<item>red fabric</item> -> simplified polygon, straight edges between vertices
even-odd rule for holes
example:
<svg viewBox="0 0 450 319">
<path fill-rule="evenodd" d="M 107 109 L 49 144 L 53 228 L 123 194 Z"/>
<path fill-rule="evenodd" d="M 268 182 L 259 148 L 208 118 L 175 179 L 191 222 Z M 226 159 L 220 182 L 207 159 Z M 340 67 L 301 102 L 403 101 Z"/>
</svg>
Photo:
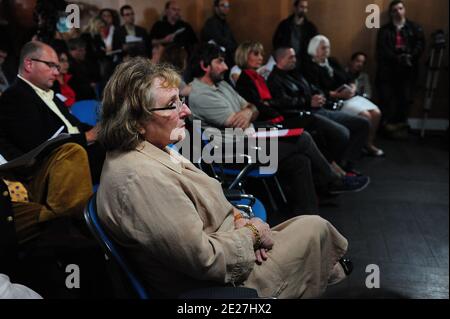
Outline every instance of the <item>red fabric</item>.
<svg viewBox="0 0 450 319">
<path fill-rule="evenodd" d="M 108 37 L 110 29 L 109 27 L 105 27 L 100 30 L 103 40 L 104 39 L 106 39 Z"/>
<path fill-rule="evenodd" d="M 262 100 L 271 100 L 272 98 L 269 88 L 268 88 L 264 78 L 254 70 L 247 69 L 243 71 L 251 78 L 251 79 L 255 85 Z"/>
<path fill-rule="evenodd" d="M 275 118 L 269 121 L 273 124 L 278 124 L 284 121 L 286 119 L 282 116 L 278 116 L 280 117 Z"/>
<path fill-rule="evenodd" d="M 401 49 L 405 48 L 406 44 L 405 40 L 400 31 L 399 29 L 396 34 L 396 49 Z"/>
<path fill-rule="evenodd" d="M 70 74 L 64 74 L 63 77 L 63 83 L 60 83 L 60 90 L 62 95 L 68 99 L 63 103 L 68 107 L 69 107 L 73 105 L 76 101 L 76 94 L 74 90 L 68 85 L 68 81 L 71 79 L 72 75 Z"/>
<path fill-rule="evenodd" d="M 298 128 L 294 129 L 289 129 L 287 135 L 283 136 L 286 137 L 294 137 L 301 136 L 303 134 L 304 130 L 303 128 Z"/>
</svg>

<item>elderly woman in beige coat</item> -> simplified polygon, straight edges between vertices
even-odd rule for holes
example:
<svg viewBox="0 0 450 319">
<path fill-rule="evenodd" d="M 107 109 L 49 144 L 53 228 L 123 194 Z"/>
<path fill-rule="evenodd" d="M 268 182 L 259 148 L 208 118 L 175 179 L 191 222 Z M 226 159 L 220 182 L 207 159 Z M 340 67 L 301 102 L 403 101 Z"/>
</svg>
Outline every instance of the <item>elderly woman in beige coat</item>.
<svg viewBox="0 0 450 319">
<path fill-rule="evenodd" d="M 180 101 L 178 88 L 180 79 L 176 72 L 167 66 L 155 65 L 142 58 L 135 58 L 119 66 L 104 89 L 103 108 L 99 138 L 108 151 L 102 174 L 98 195 L 98 212 L 101 220 L 119 243 L 126 249 L 150 292 L 163 297 L 176 297 L 188 290 L 211 286 L 226 285 L 242 286 L 256 289 L 261 297 L 296 298 L 315 298 L 325 291 L 328 284 L 338 282 L 346 277 L 341 259 L 347 248 L 347 241 L 330 223 L 317 216 L 303 216 L 292 219 L 272 229 L 260 219 L 246 219 L 225 199 L 220 183 L 205 174 L 180 155 L 170 150 L 167 145 L 179 141 L 185 137 L 184 119 L 191 114 L 189 108 Z"/>
</svg>

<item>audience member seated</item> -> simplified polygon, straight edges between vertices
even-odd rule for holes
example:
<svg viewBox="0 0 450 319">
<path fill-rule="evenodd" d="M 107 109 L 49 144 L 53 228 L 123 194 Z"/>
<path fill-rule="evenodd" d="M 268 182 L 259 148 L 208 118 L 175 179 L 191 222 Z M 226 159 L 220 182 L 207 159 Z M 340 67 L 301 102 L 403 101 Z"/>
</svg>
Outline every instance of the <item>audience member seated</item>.
<svg viewBox="0 0 450 319">
<path fill-rule="evenodd" d="M 139 26 L 135 25 L 135 16 L 133 8 L 129 5 L 125 5 L 120 8 L 120 14 L 123 20 L 123 25 L 118 28 L 117 32 L 117 36 L 119 44 L 121 48 L 127 51 L 131 50 L 136 52 L 136 56 L 150 57 L 149 41 L 147 33 L 145 29 Z"/>
<path fill-rule="evenodd" d="M 92 192 L 91 176 L 86 152 L 80 145 L 73 143 L 67 143 L 56 148 L 40 161 L 30 168 L 22 168 L 19 174 L 17 170 L 11 173 L 0 174 L 0 178 L 7 184 L 11 199 L 14 216 L 17 238 L 19 245 L 28 242 L 39 236 L 48 221 L 64 217 L 69 217 L 81 220 L 83 210 Z M 9 161 L 13 160 L 22 154 L 21 150 L 6 139 L 7 134 L 2 125 L 0 133 L 0 157 Z"/>
<path fill-rule="evenodd" d="M 197 44 L 198 40 L 191 26 L 186 22 L 181 19 L 181 9 L 176 1 L 172 0 L 167 2 L 165 6 L 165 14 L 161 21 L 157 21 L 153 26 L 150 32 L 150 38 L 153 46 L 159 44 L 167 45 L 173 43 L 186 49 L 189 55 L 192 53 L 193 46 Z"/>
<path fill-rule="evenodd" d="M 377 60 L 377 78 L 376 82 L 383 110 L 383 127 L 387 137 L 404 139 L 408 137 L 409 126 L 407 122 L 412 103 L 414 99 L 417 82 L 419 74 L 420 59 L 426 47 L 425 38 L 423 27 L 407 18 L 405 5 L 403 1 L 395 0 L 390 3 L 389 8 L 389 12 L 390 21 L 379 29 L 376 48 Z"/>
<path fill-rule="evenodd" d="M 49 46 L 37 41 L 32 41 L 24 45 L 21 52 L 19 71 L 16 83 L 4 92 L 0 99 L 0 126 L 4 131 L 5 137 L 14 151 L 10 156 L 14 158 L 32 149 L 51 138 L 57 132 L 69 133 L 74 141 L 87 149 L 89 157 L 89 162 L 94 183 L 98 182 L 104 157 L 104 151 L 96 141 L 97 135 L 97 129 L 81 122 L 72 115 L 51 89 L 59 73 L 60 68 L 56 52 Z"/>
<path fill-rule="evenodd" d="M 307 51 L 308 45 L 311 39 L 318 34 L 317 28 L 313 23 L 309 21 L 306 15 L 308 11 L 308 1 L 304 0 L 294 0 L 294 13 L 286 19 L 281 22 L 278 26 L 273 37 L 273 41 L 272 42 L 274 50 L 281 47 L 289 47 L 294 49 L 296 53 L 298 66 L 301 71 L 303 68 L 303 63 L 307 61 L 308 57 Z"/>
<path fill-rule="evenodd" d="M 105 28 L 103 29 L 101 34 L 105 47 L 107 55 L 113 51 L 121 49 L 121 44 L 117 32 L 118 27 L 119 29 L 120 21 L 117 13 L 114 9 L 105 8 L 100 11 L 98 16 L 102 19 L 105 24 Z"/>
<path fill-rule="evenodd" d="M 68 82 L 71 80 L 72 76 L 68 71 L 69 69 L 69 63 L 68 56 L 66 52 L 58 52 L 59 63 L 60 67 L 59 74 L 57 77 L 57 81 L 54 82 L 53 90 L 57 93 L 61 94 L 61 99 L 67 107 L 71 107 L 76 101 L 76 94 L 74 90 L 73 90 Z"/>
<path fill-rule="evenodd" d="M 179 100 L 178 86 L 180 80 L 176 72 L 164 66 L 154 65 L 142 58 L 136 58 L 119 66 L 106 87 L 103 102 L 103 111 L 99 138 L 108 151 L 97 199 L 99 217 L 106 227 L 123 246 L 143 279 L 148 290 L 155 296 L 174 298 L 189 290 L 220 285 L 242 286 L 256 289 L 261 297 L 296 298 L 315 298 L 325 291 L 327 285 L 341 281 L 345 276 L 340 260 L 346 251 L 348 243 L 330 223 L 317 216 L 303 216 L 292 219 L 272 229 L 258 218 L 246 219 L 225 199 L 220 183 L 205 174 L 184 158 L 170 150 L 167 145 L 185 138 L 184 119 L 191 114 L 189 108 Z"/>
<path fill-rule="evenodd" d="M 103 59 L 106 55 L 106 48 L 105 44 L 102 39 L 102 33 L 106 26 L 105 22 L 99 17 L 95 16 L 89 20 L 88 24 L 84 29 L 80 37 L 82 38 L 85 43 L 86 53 L 86 59 L 90 61 Z"/>
<path fill-rule="evenodd" d="M 364 97 L 370 100 L 373 98 L 372 91 L 372 87 L 369 76 L 364 70 L 366 64 L 367 56 L 364 52 L 355 52 L 351 57 L 351 59 L 346 69 L 347 72 L 351 78 L 354 82 L 356 87 L 356 94 Z"/>
<path fill-rule="evenodd" d="M 173 44 L 168 46 L 164 50 L 159 63 L 165 63 L 170 64 L 176 68 L 176 69 L 182 76 L 179 89 L 181 96 L 189 96 L 191 90 L 191 86 L 186 83 L 183 78 L 183 74 L 185 73 L 187 65 L 187 53 L 185 49 Z"/>
<path fill-rule="evenodd" d="M 4 91 L 9 87 L 9 83 L 4 73 L 3 74 L 2 66 L 4 62 L 8 55 L 7 51 L 3 48 L 0 47 L 0 97 Z"/>
<path fill-rule="evenodd" d="M 100 72 L 102 80 L 102 86 L 104 86 L 110 77 L 114 70 L 115 66 L 121 62 L 123 52 L 120 40 L 118 36 L 117 30 L 120 26 L 120 22 L 118 14 L 116 10 L 107 8 L 100 10 L 99 17 L 104 21 L 105 25 L 101 32 L 101 37 L 103 42 L 105 46 L 105 57 L 102 61 Z"/>
<path fill-rule="evenodd" d="M 73 74 L 69 82 L 70 87 L 74 90 L 78 100 L 88 100 L 97 99 L 95 88 L 96 84 L 100 81 L 99 69 L 97 63 L 87 59 L 86 52 L 86 44 L 83 39 L 80 38 L 76 39 L 72 39 L 68 41 L 69 53 L 69 74 Z"/>
<path fill-rule="evenodd" d="M 274 67 L 276 64 L 274 57 L 271 55 L 268 60 L 266 64 L 257 69 L 257 72 L 266 80 L 267 80 Z M 231 68 L 230 75 L 230 83 L 235 87 L 241 73 L 242 73 L 242 69 L 237 65 L 236 65 Z"/>
<path fill-rule="evenodd" d="M 221 128 L 231 127 L 245 130 L 252 127 L 261 116 L 254 104 L 249 103 L 233 90 L 231 86 L 224 80 L 224 74 L 228 68 L 224 60 L 224 53 L 216 45 L 208 44 L 200 49 L 198 56 L 194 60 L 193 70 L 196 78 L 192 84 L 192 90 L 189 100 L 194 116 L 210 125 Z M 339 192 L 360 190 L 368 184 L 368 179 L 356 177 L 342 178 L 332 169 L 308 133 L 304 132 L 299 138 L 279 140 L 278 147 L 278 157 L 281 179 L 288 178 L 286 185 L 292 185 L 290 201 L 294 214 L 302 214 L 306 213 L 313 214 L 318 211 L 314 182 L 315 181 L 319 189 L 325 192 Z M 312 171 L 317 177 L 313 180 Z"/>
<path fill-rule="evenodd" d="M 361 96 L 356 96 L 356 87 L 354 83 L 336 59 L 330 57 L 330 44 L 329 39 L 322 35 L 318 35 L 311 40 L 308 49 L 310 56 L 305 68 L 305 76 L 309 82 L 320 88 L 326 95 L 328 99 L 339 100 L 344 101 L 341 111 L 353 115 L 358 115 L 367 119 L 370 123 L 369 137 L 366 143 L 367 149 L 370 154 L 374 156 L 383 156 L 384 152 L 375 146 L 374 142 L 381 117 L 381 113 L 378 107 L 369 100 Z"/>
<path fill-rule="evenodd" d="M 356 158 L 355 154 L 359 154 L 361 149 L 367 140 L 368 128 L 368 124 L 365 119 L 338 111 L 329 110 L 323 107 L 327 101 L 322 92 L 316 87 L 307 82 L 296 66 L 296 56 L 293 48 L 280 48 L 275 51 L 277 64 L 270 76 L 267 83 L 274 100 L 280 101 L 277 104 L 288 109 L 311 111 L 317 120 L 313 123 L 325 137 L 326 143 L 325 151 L 321 146 L 321 150 L 329 160 L 335 160 L 339 165 L 344 165 L 350 160 Z"/>
<path fill-rule="evenodd" d="M 234 54 L 237 47 L 237 43 L 230 27 L 227 22 L 226 18 L 230 11 L 231 6 L 230 1 L 226 0 L 214 0 L 214 15 L 208 19 L 205 23 L 201 32 L 201 38 L 203 42 L 208 42 L 212 40 L 218 45 L 226 49 L 226 63 L 231 66 L 235 64 L 234 61 Z"/>
<path fill-rule="evenodd" d="M 362 52 L 355 52 L 352 56 L 347 68 L 346 67 L 346 71 L 350 78 L 355 84 L 356 94 L 365 98 L 372 101 L 372 88 L 369 76 L 366 72 L 363 71 L 366 64 L 367 55 Z M 375 135 L 380 125 L 380 119 L 375 117 L 372 122 L 373 129 L 369 138 L 369 145 L 374 145 Z M 368 155 L 375 156 L 383 156 L 384 152 L 381 150 L 377 151 L 372 148 L 368 147 L 365 150 Z"/>
</svg>

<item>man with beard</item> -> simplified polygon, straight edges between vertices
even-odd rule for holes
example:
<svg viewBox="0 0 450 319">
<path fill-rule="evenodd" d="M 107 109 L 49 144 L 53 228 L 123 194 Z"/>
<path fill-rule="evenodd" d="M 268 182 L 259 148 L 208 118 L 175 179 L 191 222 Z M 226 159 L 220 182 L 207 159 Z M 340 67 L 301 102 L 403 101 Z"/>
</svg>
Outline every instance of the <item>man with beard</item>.
<svg viewBox="0 0 450 319">
<path fill-rule="evenodd" d="M 307 19 L 306 15 L 308 11 L 308 1 L 304 0 L 294 0 L 294 13 L 286 19 L 281 22 L 278 26 L 273 37 L 273 49 L 275 50 L 281 47 L 289 47 L 294 49 L 297 56 L 298 66 L 301 70 L 303 63 L 310 59 L 307 53 L 308 44 L 312 38 L 318 34 L 317 27 Z"/>
<path fill-rule="evenodd" d="M 349 176 L 341 177 L 335 172 L 317 147 L 313 139 L 307 132 L 303 132 L 300 136 L 278 141 L 278 154 L 279 170 L 277 174 L 285 181 L 284 186 L 290 186 L 289 198 L 293 213 L 297 215 L 308 214 L 316 214 L 318 210 L 316 188 L 326 194 L 339 194 L 345 192 L 359 191 L 365 188 L 369 183 L 369 177 Z M 253 127 L 259 116 L 257 108 L 241 97 L 224 79 L 224 75 L 228 68 L 224 59 L 225 53 L 217 46 L 213 44 L 207 44 L 200 48 L 198 54 L 194 57 L 192 66 L 194 79 L 189 100 L 190 107 L 195 118 L 199 119 L 213 126 L 221 128 L 232 128 L 245 130 Z"/>
</svg>

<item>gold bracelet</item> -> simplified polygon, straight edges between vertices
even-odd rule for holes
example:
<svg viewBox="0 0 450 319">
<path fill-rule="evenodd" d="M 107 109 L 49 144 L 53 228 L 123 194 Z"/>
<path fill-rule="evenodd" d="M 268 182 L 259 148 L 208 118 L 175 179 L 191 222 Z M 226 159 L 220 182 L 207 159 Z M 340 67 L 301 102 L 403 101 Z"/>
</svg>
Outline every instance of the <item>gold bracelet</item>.
<svg viewBox="0 0 450 319">
<path fill-rule="evenodd" d="M 261 238 L 258 229 L 252 223 L 248 223 L 243 227 L 246 227 L 250 229 L 254 235 L 255 236 L 255 240 L 254 249 L 256 250 L 260 248 L 261 244 Z"/>
</svg>

